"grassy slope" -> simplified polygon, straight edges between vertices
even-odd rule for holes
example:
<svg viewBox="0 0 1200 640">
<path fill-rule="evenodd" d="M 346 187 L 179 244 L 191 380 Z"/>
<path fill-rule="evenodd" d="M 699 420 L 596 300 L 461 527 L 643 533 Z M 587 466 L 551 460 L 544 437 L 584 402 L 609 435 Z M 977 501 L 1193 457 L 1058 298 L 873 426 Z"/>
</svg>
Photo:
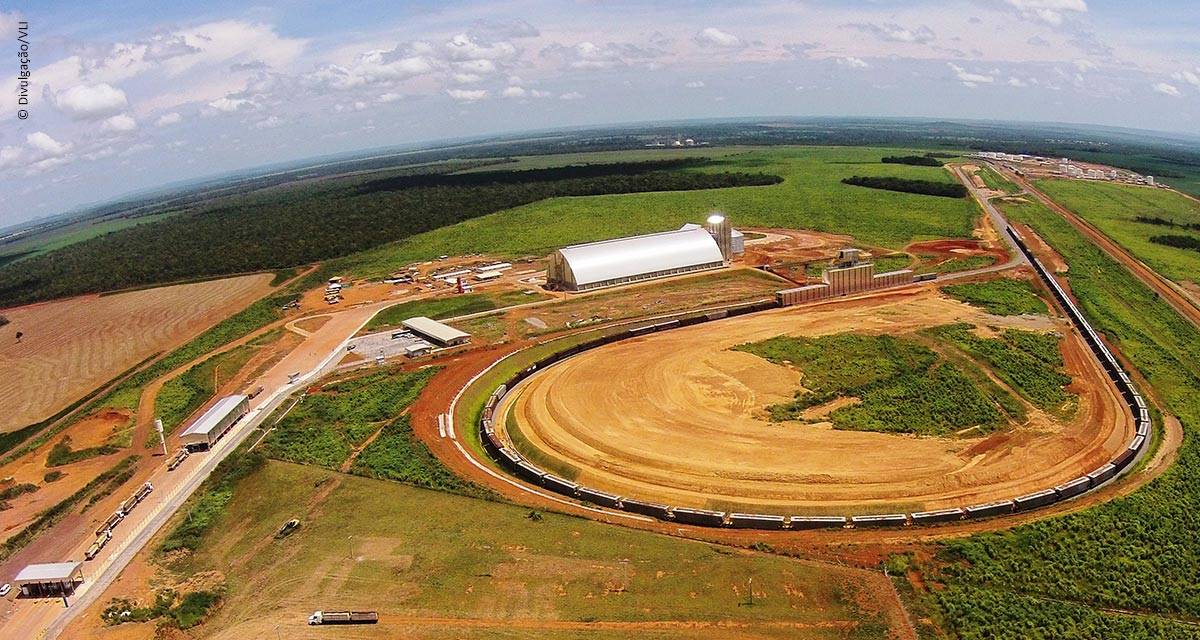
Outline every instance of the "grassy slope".
<svg viewBox="0 0 1200 640">
<path fill-rule="evenodd" d="M 445 254 L 486 253 L 505 256 L 540 255 L 564 245 L 625 235 L 677 228 L 685 222 L 701 220 L 712 208 L 727 212 L 736 225 L 799 228 L 850 234 L 864 244 L 898 248 L 916 240 L 947 237 L 969 237 L 978 211 L 971 201 L 864 189 L 839 183 L 842 178 L 853 175 L 876 175 L 954 182 L 952 175 L 940 168 L 878 163 L 882 156 L 911 150 L 864 148 L 785 147 L 764 149 L 707 149 L 704 154 L 724 161 L 705 171 L 745 171 L 778 174 L 786 179 L 781 185 L 684 192 L 652 193 L 550 199 L 466 221 L 347 258 L 347 270 L 370 275 L 384 274 L 400 265 Z M 641 159 L 645 153 L 619 152 L 553 157 L 556 163 L 567 161 Z"/>
<path fill-rule="evenodd" d="M 542 293 L 528 294 L 523 291 L 508 291 L 500 293 L 474 293 L 445 298 L 411 301 L 389 307 L 380 312 L 368 322 L 362 331 L 367 332 L 382 328 L 400 326 L 403 320 L 417 316 L 425 316 L 436 320 L 483 312 L 505 307 L 547 299 L 549 297 Z"/>
<path fill-rule="evenodd" d="M 1047 305 L 1037 294 L 1029 283 L 1021 280 L 1005 279 L 996 279 L 987 281 L 944 286 L 942 290 L 953 298 L 978 306 L 993 314 L 1002 315 L 1042 314 L 1049 312 Z"/>
<path fill-rule="evenodd" d="M 1200 332 L 1061 219 L 1037 204 L 1004 205 L 1012 219 L 1028 223 L 1070 263 L 1069 280 L 1084 312 L 1150 382 L 1154 392 L 1181 421 L 1186 435 L 1175 466 L 1135 493 L 1077 514 L 1044 520 L 1007 531 L 948 543 L 948 557 L 966 561 L 941 578 L 948 587 L 936 596 L 960 638 L 1029 637 L 1031 628 L 1039 630 L 1037 637 L 1074 638 L 1120 637 L 1129 638 L 1198 637 L 1197 629 L 1170 622 L 1171 616 L 1200 622 L 1200 591 L 1195 588 L 1200 566 L 1200 539 L 1193 533 L 1200 528 L 1200 449 L 1195 444 L 1195 428 L 1200 422 Z M 1105 608 L 1126 609 L 1143 615 L 1139 617 L 1112 613 Z"/>
<path fill-rule="evenodd" d="M 358 608 L 377 608 L 385 615 L 490 619 L 495 633 L 504 629 L 507 619 L 585 621 L 714 620 L 819 622 L 826 620 L 862 620 L 866 625 L 853 634 L 841 629 L 760 628 L 758 637 L 803 638 L 882 637 L 877 621 L 849 603 L 857 588 L 819 568 L 783 558 L 729 551 L 702 544 L 548 513 L 538 523 L 526 518 L 529 509 L 372 480 L 341 476 L 317 468 L 272 462 L 246 479 L 189 564 L 196 570 L 217 569 L 227 573 L 230 589 L 227 605 L 199 630 L 201 634 L 228 630 L 235 624 L 260 618 L 265 611 L 289 628 L 323 602 Z M 404 630 L 420 637 L 461 637 L 468 629 L 422 625 Z M 296 533 L 281 541 L 271 541 L 277 527 L 293 516 L 303 521 Z M 670 637 L 711 637 L 712 630 L 666 629 Z M 312 499 L 335 476 L 341 482 L 326 499 L 316 506 Z M 753 607 L 743 606 L 745 584 L 752 578 L 757 597 Z M 509 629 L 512 637 L 529 637 L 523 630 Z M 567 632 L 552 632 L 549 637 L 573 637 Z"/>
<path fill-rule="evenodd" d="M 1149 237 L 1162 234 L 1183 235 L 1200 238 L 1200 233 L 1181 229 L 1135 222 L 1135 216 L 1158 217 L 1173 220 L 1178 223 L 1200 223 L 1200 203 L 1170 191 L 1135 186 L 1089 181 L 1065 180 L 1039 180 L 1035 185 L 1053 199 L 1090 222 L 1138 258 L 1169 279 L 1193 281 L 1200 280 L 1200 252 L 1165 246 L 1150 242 Z"/>
</svg>

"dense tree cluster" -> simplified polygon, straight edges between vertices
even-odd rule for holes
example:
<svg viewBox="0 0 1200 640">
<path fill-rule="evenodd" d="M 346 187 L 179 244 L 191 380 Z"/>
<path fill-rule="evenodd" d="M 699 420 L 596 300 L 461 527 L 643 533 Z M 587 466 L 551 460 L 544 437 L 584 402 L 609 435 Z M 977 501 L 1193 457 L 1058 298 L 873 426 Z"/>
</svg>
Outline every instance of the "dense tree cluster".
<svg viewBox="0 0 1200 640">
<path fill-rule="evenodd" d="M 902 164 L 916 166 L 923 166 L 938 167 L 942 166 L 942 162 L 931 154 L 922 156 L 917 155 L 895 156 L 886 156 L 881 159 L 881 163 L 898 164 Z"/>
<path fill-rule="evenodd" d="M 686 166 L 677 162 L 651 164 L 649 172 L 639 163 L 511 172 L 511 178 L 496 172 L 415 180 L 415 184 L 404 184 L 408 176 L 389 181 L 328 181 L 242 196 L 215 207 L 175 215 L 161 221 L 124 229 L 0 268 L 0 307 L 78 294 L 114 290 L 166 282 L 282 268 L 342 256 L 468 219 L 551 197 L 721 188 L 779 183 L 782 179 L 773 175 L 662 170 L 662 166 Z"/>
<path fill-rule="evenodd" d="M 1191 236 L 1181 235 L 1157 235 L 1150 237 L 1150 241 L 1161 245 L 1193 250 L 1200 251 L 1200 239 Z"/>
<path fill-rule="evenodd" d="M 842 180 L 844 184 L 885 190 L 951 198 L 961 198 L 967 195 L 967 189 L 962 184 L 892 177 L 881 177 L 853 176 Z"/>
</svg>

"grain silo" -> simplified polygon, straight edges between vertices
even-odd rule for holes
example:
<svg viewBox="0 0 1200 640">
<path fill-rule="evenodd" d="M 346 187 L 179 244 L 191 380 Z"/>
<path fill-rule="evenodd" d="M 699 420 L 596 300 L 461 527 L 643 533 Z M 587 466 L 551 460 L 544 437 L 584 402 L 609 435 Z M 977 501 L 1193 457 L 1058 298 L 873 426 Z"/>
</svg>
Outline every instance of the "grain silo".
<svg viewBox="0 0 1200 640">
<path fill-rule="evenodd" d="M 733 254 L 732 228 L 724 215 L 718 212 L 714 212 L 707 217 L 705 227 L 717 243 L 724 261 L 727 262 L 731 261 Z"/>
</svg>

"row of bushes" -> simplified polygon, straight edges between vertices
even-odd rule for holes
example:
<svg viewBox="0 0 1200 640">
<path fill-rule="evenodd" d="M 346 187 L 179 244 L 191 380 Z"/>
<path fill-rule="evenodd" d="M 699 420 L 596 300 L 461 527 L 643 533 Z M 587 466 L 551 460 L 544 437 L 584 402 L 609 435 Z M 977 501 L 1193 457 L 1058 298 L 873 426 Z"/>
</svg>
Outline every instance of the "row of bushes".
<svg viewBox="0 0 1200 640">
<path fill-rule="evenodd" d="M 1150 237 L 1150 241 L 1161 245 L 1191 250 L 1196 251 L 1200 251 L 1200 238 L 1182 235 L 1156 235 Z"/>
<path fill-rule="evenodd" d="M 841 180 L 845 184 L 884 190 L 942 197 L 955 198 L 962 198 L 967 196 L 967 189 L 962 184 L 893 177 L 871 176 L 853 176 Z"/>
</svg>

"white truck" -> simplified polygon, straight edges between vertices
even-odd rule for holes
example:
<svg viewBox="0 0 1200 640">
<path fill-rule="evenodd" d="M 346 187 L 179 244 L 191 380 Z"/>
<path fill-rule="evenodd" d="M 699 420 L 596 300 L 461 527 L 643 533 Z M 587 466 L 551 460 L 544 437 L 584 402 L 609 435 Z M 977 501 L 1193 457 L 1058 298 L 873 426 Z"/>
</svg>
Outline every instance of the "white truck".
<svg viewBox="0 0 1200 640">
<path fill-rule="evenodd" d="M 318 610 L 313 612 L 308 619 L 308 625 L 353 624 L 374 624 L 378 622 L 378 614 L 374 611 L 322 611 Z"/>
</svg>

